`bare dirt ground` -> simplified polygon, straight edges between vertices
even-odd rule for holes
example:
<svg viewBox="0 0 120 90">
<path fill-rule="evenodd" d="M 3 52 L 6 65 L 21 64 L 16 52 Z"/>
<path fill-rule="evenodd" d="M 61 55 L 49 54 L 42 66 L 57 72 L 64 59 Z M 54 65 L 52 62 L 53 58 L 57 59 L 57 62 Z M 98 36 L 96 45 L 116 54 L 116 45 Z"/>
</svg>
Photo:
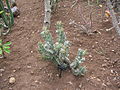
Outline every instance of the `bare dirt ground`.
<svg viewBox="0 0 120 90">
<path fill-rule="evenodd" d="M 44 6 L 43 0 L 17 0 L 18 7 L 19 7 L 21 12 L 20 17 L 15 18 L 15 24 L 12 30 L 9 35 L 4 39 L 7 41 L 11 41 L 12 43 L 12 53 L 8 55 L 6 55 L 7 59 L 0 60 L 0 90 L 120 90 L 120 39 L 115 30 L 107 31 L 106 32 L 106 28 L 110 28 L 112 26 L 111 25 L 110 21 L 101 23 L 101 8 L 97 7 L 94 7 L 93 20 L 93 30 L 97 30 L 98 33 L 96 33 L 90 36 L 81 33 L 82 29 L 81 31 L 80 27 L 76 25 L 80 22 L 82 22 L 78 11 L 78 7 L 70 8 L 72 4 L 72 0 L 67 0 L 60 3 L 60 7 L 56 9 L 58 11 L 54 13 L 52 17 L 52 25 L 51 32 L 54 37 L 55 35 L 55 30 L 54 28 L 55 22 L 61 20 L 64 24 L 65 32 L 67 32 L 67 36 L 70 41 L 72 42 L 71 51 L 71 58 L 74 58 L 77 52 L 77 48 L 87 49 L 88 52 L 86 56 L 86 60 L 84 63 L 88 70 L 84 77 L 76 77 L 72 75 L 70 71 L 67 71 L 62 74 L 62 78 L 58 78 L 58 73 L 59 73 L 54 65 L 50 62 L 44 61 L 40 55 L 37 48 L 37 44 L 42 38 L 40 37 L 40 33 L 43 25 L 44 11 Z M 83 6 L 84 15 L 86 15 L 86 19 L 89 12 L 89 8 L 86 4 L 85 2 L 79 2 L 80 5 Z M 9 84 L 9 78 L 12 77 L 12 76 L 16 78 L 16 82 L 13 84 Z M 72 23 L 72 24 L 69 23 L 73 20 L 76 24 Z"/>
</svg>

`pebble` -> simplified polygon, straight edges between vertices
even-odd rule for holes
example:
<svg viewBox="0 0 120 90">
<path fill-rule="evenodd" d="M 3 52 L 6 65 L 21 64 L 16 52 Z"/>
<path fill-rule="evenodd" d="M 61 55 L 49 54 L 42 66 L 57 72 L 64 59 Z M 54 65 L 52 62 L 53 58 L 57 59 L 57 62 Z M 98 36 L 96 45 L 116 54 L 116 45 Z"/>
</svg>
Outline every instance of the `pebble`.
<svg viewBox="0 0 120 90">
<path fill-rule="evenodd" d="M 115 50 L 112 50 L 113 53 Z"/>
<path fill-rule="evenodd" d="M 32 71 L 29 73 L 32 75 L 35 73 Z"/>
<path fill-rule="evenodd" d="M 32 68 L 30 67 L 32 66 L 27 66 L 28 69 Z"/>
<path fill-rule="evenodd" d="M 112 84 L 109 82 L 105 83 L 109 86 Z"/>
<path fill-rule="evenodd" d="M 107 64 L 102 64 L 102 67 L 107 67 Z"/>
<path fill-rule="evenodd" d="M 82 88 L 82 85 L 80 83 L 79 88 Z"/>
<path fill-rule="evenodd" d="M 37 80 L 34 81 L 36 82 L 34 83 L 39 84 L 39 81 Z"/>
<path fill-rule="evenodd" d="M 106 29 L 107 32 L 111 30 L 110 29 Z"/>
<path fill-rule="evenodd" d="M 0 72 L 4 72 L 5 70 L 4 69 L 0 69 Z"/>
<path fill-rule="evenodd" d="M 70 19 L 69 25 L 71 25 L 75 23 L 75 21 Z"/>
<path fill-rule="evenodd" d="M 101 84 L 106 87 L 107 85 L 104 83 Z"/>
<path fill-rule="evenodd" d="M 56 74 L 57 77 L 59 77 L 59 74 Z"/>
<path fill-rule="evenodd" d="M 9 90 L 13 90 L 10 86 L 9 89 Z"/>
<path fill-rule="evenodd" d="M 14 74 L 16 71 L 17 70 L 13 70 Z"/>
<path fill-rule="evenodd" d="M 16 16 L 19 18 L 21 16 Z"/>
<path fill-rule="evenodd" d="M 15 83 L 16 79 L 13 77 L 12 76 L 9 80 L 10 85 L 11 84 Z"/>
<path fill-rule="evenodd" d="M 4 74 L 0 74 L 0 77 L 4 76 L 2 75 Z"/>
<path fill-rule="evenodd" d="M 66 83 L 68 83 L 68 84 L 72 85 L 74 84 L 70 81 Z"/>
<path fill-rule="evenodd" d="M 111 69 L 111 73 L 114 73 L 113 69 L 112 71 Z"/>
<path fill-rule="evenodd" d="M 39 84 L 42 84 L 42 82 L 39 82 Z"/>
<path fill-rule="evenodd" d="M 36 32 L 33 31 L 32 33 L 34 34 Z"/>
<path fill-rule="evenodd" d="M 97 80 L 98 81 L 100 82 L 101 81 L 98 77 Z"/>
<path fill-rule="evenodd" d="M 18 69 L 21 69 L 21 67 L 18 67 Z"/>
<path fill-rule="evenodd" d="M 89 55 L 90 58 L 92 58 L 92 55 Z"/>
<path fill-rule="evenodd" d="M 97 77 L 91 76 L 90 75 L 90 79 L 95 79 Z"/>
<path fill-rule="evenodd" d="M 94 42 L 97 44 L 98 44 L 98 42 Z"/>
<path fill-rule="evenodd" d="M 62 6 L 65 8 L 66 8 L 66 5 Z"/>
<path fill-rule="evenodd" d="M 30 52 L 33 53 L 33 51 Z"/>
</svg>

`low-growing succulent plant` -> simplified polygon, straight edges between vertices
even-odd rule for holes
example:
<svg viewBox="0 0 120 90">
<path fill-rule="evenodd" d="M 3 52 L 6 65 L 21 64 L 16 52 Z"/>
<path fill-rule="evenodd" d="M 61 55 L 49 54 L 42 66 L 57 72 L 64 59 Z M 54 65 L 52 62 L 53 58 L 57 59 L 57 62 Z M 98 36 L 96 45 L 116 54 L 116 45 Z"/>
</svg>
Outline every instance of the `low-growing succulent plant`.
<svg viewBox="0 0 120 90">
<path fill-rule="evenodd" d="M 11 42 L 6 42 L 4 45 L 1 39 L 0 41 L 0 52 L 1 58 L 5 58 L 5 57 L 4 53 L 7 52 L 5 53 L 10 53 L 11 52 L 10 48 Z"/>
<path fill-rule="evenodd" d="M 80 64 L 84 61 L 85 61 L 85 58 L 82 57 L 84 56 L 86 51 L 81 49 L 78 50 L 78 54 L 74 60 L 70 60 L 69 58 L 69 54 L 70 42 L 67 40 L 66 35 L 64 31 L 63 26 L 61 21 L 58 21 L 56 25 L 56 27 L 57 31 L 56 29 L 57 37 L 57 42 L 54 42 L 52 38 L 52 36 L 50 32 L 47 28 L 48 27 L 43 27 L 43 32 L 42 30 L 41 35 L 45 41 L 44 43 L 40 42 L 39 41 L 38 47 L 39 45 L 39 51 L 41 55 L 42 53 L 42 56 L 46 59 L 51 61 L 54 62 L 59 69 L 61 71 L 66 70 L 68 68 L 72 70 L 73 74 L 77 76 L 78 75 L 82 75 L 84 74 L 86 70 L 84 66 L 83 68 Z"/>
</svg>

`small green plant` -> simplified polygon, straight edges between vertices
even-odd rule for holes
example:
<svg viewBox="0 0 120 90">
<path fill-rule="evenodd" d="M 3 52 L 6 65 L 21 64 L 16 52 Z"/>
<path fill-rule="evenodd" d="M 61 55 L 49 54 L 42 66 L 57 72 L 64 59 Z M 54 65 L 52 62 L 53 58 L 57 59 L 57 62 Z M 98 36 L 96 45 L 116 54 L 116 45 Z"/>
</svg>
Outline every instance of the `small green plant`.
<svg viewBox="0 0 120 90">
<path fill-rule="evenodd" d="M 58 21 L 56 25 L 56 27 L 57 31 L 56 29 L 57 37 L 57 42 L 54 43 L 52 37 L 51 33 L 50 32 L 47 28 L 48 27 L 43 27 L 43 32 L 42 30 L 41 35 L 45 41 L 44 43 L 40 42 L 39 41 L 38 47 L 39 45 L 39 51 L 41 55 L 42 53 L 43 58 L 53 62 L 57 66 L 60 71 L 60 76 L 61 78 L 61 73 L 62 71 L 67 69 L 68 68 L 72 70 L 73 74 L 77 76 L 78 75 L 82 75 L 84 74 L 86 70 L 84 66 L 83 68 L 80 64 L 84 61 L 85 61 L 85 58 L 82 56 L 84 56 L 86 51 L 85 51 L 81 49 L 78 50 L 78 54 L 74 60 L 70 60 L 69 58 L 69 54 L 70 42 L 67 40 L 66 35 L 64 32 L 63 26 L 61 22 L 62 21 Z"/>
<path fill-rule="evenodd" d="M 5 54 L 3 53 L 7 52 L 5 53 L 10 53 L 11 52 L 10 48 L 11 42 L 6 42 L 4 45 L 1 39 L 0 41 L 0 52 L 1 58 L 5 58 Z"/>
<path fill-rule="evenodd" d="M 11 6 L 10 5 L 9 0 L 5 0 L 3 1 L 6 1 L 6 6 L 5 8 L 5 3 L 2 1 L 4 0 L 1 0 L 0 1 L 0 35 L 1 33 L 0 37 L 3 33 L 3 35 L 6 35 L 10 30 L 14 23 L 14 19 L 13 14 L 11 10 Z"/>
</svg>

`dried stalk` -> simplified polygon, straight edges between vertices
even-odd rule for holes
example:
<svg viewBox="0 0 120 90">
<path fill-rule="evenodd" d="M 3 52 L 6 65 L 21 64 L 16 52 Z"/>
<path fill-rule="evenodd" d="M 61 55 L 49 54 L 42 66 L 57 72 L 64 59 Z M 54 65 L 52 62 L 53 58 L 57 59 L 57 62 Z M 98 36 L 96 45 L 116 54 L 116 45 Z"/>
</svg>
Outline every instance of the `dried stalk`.
<svg viewBox="0 0 120 90">
<path fill-rule="evenodd" d="M 112 16 L 112 23 L 114 28 L 115 26 L 115 28 L 119 35 L 120 35 L 120 27 L 119 27 L 117 19 L 115 15 L 115 12 L 114 12 L 112 4 L 110 0 L 107 0 L 107 6 L 110 12 L 111 18 Z"/>
<path fill-rule="evenodd" d="M 76 4 L 77 6 L 77 4 L 79 0 L 76 0 L 72 3 L 74 4 L 70 7 L 73 8 Z"/>
<path fill-rule="evenodd" d="M 45 10 L 44 25 L 44 26 L 49 27 L 50 27 L 50 23 L 51 15 L 51 6 L 50 1 L 52 0 L 44 0 Z"/>
<path fill-rule="evenodd" d="M 86 25 L 80 25 L 80 26 L 85 32 L 86 33 L 89 35 L 90 33 L 91 35 L 92 22 L 92 6 L 91 8 L 89 16 L 90 21 L 87 21 L 84 17 L 82 13 L 81 7 L 79 7 L 79 12 L 81 13 L 79 13 L 82 19 L 85 24 Z"/>
</svg>

